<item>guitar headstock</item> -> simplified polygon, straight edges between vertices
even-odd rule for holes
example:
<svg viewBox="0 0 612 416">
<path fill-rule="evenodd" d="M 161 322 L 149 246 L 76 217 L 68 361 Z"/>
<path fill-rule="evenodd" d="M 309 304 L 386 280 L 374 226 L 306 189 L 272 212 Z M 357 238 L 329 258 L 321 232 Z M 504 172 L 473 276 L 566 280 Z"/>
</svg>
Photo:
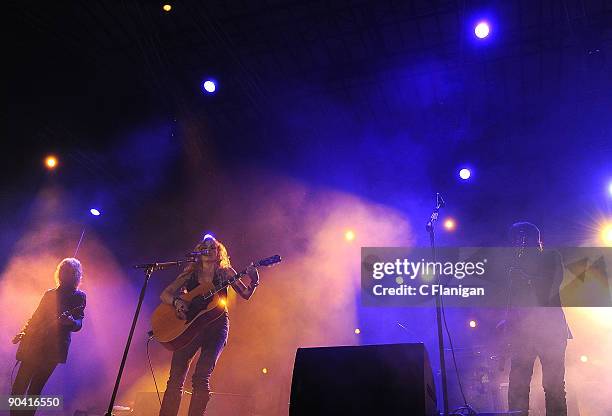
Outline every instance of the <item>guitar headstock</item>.
<svg viewBox="0 0 612 416">
<path fill-rule="evenodd" d="M 254 267 L 267 266 L 271 266 L 277 263 L 281 262 L 282 259 L 280 255 L 273 255 L 275 256 L 268 257 L 261 260 L 260 260 L 254 264 L 256 266 Z"/>
</svg>

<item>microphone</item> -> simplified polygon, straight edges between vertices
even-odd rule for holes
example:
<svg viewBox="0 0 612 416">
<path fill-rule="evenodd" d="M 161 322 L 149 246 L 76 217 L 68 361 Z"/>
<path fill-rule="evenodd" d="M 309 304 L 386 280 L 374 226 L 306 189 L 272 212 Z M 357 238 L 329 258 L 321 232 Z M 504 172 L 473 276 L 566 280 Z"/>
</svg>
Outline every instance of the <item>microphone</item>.
<svg viewBox="0 0 612 416">
<path fill-rule="evenodd" d="M 440 194 L 441 193 L 436 193 L 436 204 L 438 208 L 441 208 L 445 206 L 445 202 Z"/>
<path fill-rule="evenodd" d="M 436 193 L 436 207 L 434 208 L 429 220 L 426 225 L 426 230 L 431 233 L 433 231 L 434 225 L 438 218 L 440 209 L 445 206 L 445 202 L 440 194 L 441 193 Z"/>
</svg>

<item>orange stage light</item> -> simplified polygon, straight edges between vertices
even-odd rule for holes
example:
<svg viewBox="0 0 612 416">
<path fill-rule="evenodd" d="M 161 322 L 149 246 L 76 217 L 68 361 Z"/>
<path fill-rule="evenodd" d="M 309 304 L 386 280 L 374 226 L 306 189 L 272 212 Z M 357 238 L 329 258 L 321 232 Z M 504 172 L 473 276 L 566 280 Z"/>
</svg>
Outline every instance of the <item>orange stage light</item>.
<svg viewBox="0 0 612 416">
<path fill-rule="evenodd" d="M 612 222 L 607 222 L 602 226 L 601 235 L 601 239 L 602 243 L 606 246 L 611 246 L 612 248 Z"/>
<path fill-rule="evenodd" d="M 351 230 L 347 230 L 345 233 L 345 239 L 348 241 L 353 241 L 355 238 L 355 233 Z"/>
<path fill-rule="evenodd" d="M 445 219 L 443 226 L 448 231 L 454 231 L 456 228 L 456 222 L 455 220 L 451 218 L 449 218 Z"/>
<path fill-rule="evenodd" d="M 52 155 L 50 155 L 46 157 L 44 162 L 46 167 L 50 170 L 54 169 L 57 167 L 58 163 L 58 161 L 56 157 Z"/>
</svg>

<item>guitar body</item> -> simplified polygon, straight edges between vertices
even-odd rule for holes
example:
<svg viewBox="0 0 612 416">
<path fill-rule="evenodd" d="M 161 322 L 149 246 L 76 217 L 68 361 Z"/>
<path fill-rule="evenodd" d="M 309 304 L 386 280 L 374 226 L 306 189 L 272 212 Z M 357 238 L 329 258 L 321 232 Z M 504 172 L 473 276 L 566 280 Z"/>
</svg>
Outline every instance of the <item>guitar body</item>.
<svg viewBox="0 0 612 416">
<path fill-rule="evenodd" d="M 154 311 L 151 318 L 153 337 L 166 348 L 171 351 L 175 351 L 187 345 L 209 324 L 222 316 L 225 312 L 225 289 L 246 274 L 246 269 L 223 282 L 218 288 L 211 283 L 198 285 L 192 290 L 179 297 L 189 302 L 189 308 L 186 320 L 178 318 L 173 306 L 161 303 Z M 278 254 L 261 260 L 251 265 L 255 267 L 270 266 L 278 263 L 282 260 Z"/>
<path fill-rule="evenodd" d="M 171 351 L 175 351 L 185 346 L 195 338 L 199 332 L 203 330 L 208 324 L 217 319 L 225 312 L 225 307 L 220 303 L 221 297 L 216 293 L 207 299 L 202 295 L 210 291 L 215 287 L 212 284 L 206 285 L 199 284 L 195 289 L 179 297 L 191 303 L 187 316 L 187 320 L 178 318 L 173 306 L 163 303 L 158 306 L 152 314 L 151 321 L 153 333 L 153 337 L 166 348 Z"/>
</svg>

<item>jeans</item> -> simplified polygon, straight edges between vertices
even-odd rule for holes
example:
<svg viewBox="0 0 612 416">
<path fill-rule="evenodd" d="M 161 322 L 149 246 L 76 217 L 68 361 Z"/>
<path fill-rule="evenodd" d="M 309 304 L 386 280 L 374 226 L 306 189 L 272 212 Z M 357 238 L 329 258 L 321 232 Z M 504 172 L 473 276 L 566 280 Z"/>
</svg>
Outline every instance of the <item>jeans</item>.
<svg viewBox="0 0 612 416">
<path fill-rule="evenodd" d="M 192 378 L 192 394 L 188 416 L 203 416 L 210 396 L 210 378 L 220 355 L 227 341 L 229 329 L 229 321 L 227 316 L 222 316 L 203 329 L 201 333 L 189 344 L 181 349 L 174 352 L 172 357 L 170 373 L 159 416 L 176 416 L 179 409 L 183 387 L 190 364 L 197 351 L 200 350 L 200 356 L 197 362 Z"/>
<path fill-rule="evenodd" d="M 57 363 L 53 362 L 40 362 L 24 361 L 20 363 L 19 369 L 11 390 L 11 395 L 40 395 L 44 386 L 57 366 Z M 35 414 L 35 410 L 31 411 L 25 411 L 11 412 L 11 416 L 15 415 L 24 416 L 30 416 Z"/>
<path fill-rule="evenodd" d="M 523 411 L 525 416 L 528 414 L 529 406 L 530 383 L 532 378 L 533 368 L 536 357 L 540 358 L 543 378 L 542 382 L 545 394 L 546 416 L 567 416 L 566 396 L 564 379 L 565 371 L 565 353 L 567 340 L 550 339 L 546 342 L 521 341 L 517 340 L 512 352 L 508 396 L 509 410 L 518 411 Z"/>
</svg>

